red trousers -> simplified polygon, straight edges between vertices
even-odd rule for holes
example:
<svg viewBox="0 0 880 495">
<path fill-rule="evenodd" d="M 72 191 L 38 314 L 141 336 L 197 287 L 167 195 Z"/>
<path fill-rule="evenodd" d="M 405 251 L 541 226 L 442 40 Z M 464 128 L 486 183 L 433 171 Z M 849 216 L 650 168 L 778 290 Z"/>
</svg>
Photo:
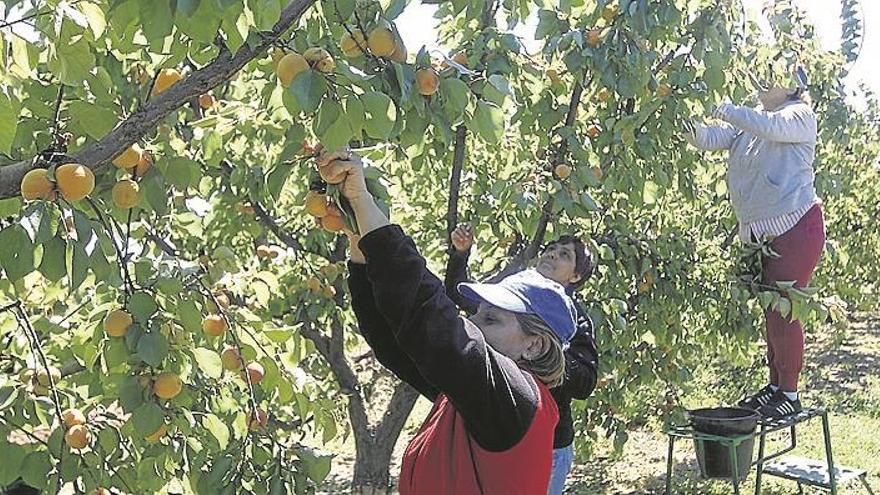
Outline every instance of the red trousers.
<svg viewBox="0 0 880 495">
<path fill-rule="evenodd" d="M 796 287 L 802 287 L 808 284 L 817 265 L 825 244 L 825 230 L 822 208 L 817 204 L 810 209 L 793 228 L 773 240 L 771 244 L 773 250 L 781 256 L 777 258 L 763 257 L 763 284 L 774 285 L 776 281 L 796 281 Z M 777 312 L 769 310 L 765 312 L 766 319 L 770 383 L 786 391 L 794 392 L 798 390 L 798 378 L 803 365 L 804 349 L 804 334 L 801 322 L 797 320 L 791 321 Z"/>
</svg>

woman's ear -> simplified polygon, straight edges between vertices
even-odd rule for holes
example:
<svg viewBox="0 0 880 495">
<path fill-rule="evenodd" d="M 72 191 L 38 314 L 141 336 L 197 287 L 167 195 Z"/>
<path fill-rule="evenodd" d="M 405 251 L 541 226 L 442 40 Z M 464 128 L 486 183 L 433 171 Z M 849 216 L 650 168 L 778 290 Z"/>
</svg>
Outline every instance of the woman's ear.
<svg viewBox="0 0 880 495">
<path fill-rule="evenodd" d="M 522 358 L 529 361 L 533 361 L 544 354 L 549 346 L 548 337 L 543 335 L 528 335 L 526 338 L 526 344 L 522 354 Z"/>
</svg>

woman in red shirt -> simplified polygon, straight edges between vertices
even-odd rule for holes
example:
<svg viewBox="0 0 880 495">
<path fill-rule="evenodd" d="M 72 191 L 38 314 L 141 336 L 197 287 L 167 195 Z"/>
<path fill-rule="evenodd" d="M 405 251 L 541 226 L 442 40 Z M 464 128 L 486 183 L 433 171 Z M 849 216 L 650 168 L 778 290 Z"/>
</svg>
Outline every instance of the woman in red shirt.
<svg viewBox="0 0 880 495">
<path fill-rule="evenodd" d="M 426 268 L 426 262 L 399 226 L 391 225 L 366 188 L 360 158 L 346 153 L 322 154 L 318 161 L 323 176 L 346 175 L 340 190 L 352 205 L 361 237 L 352 236 L 349 287 L 360 330 L 380 362 L 435 403 L 434 407 L 404 453 L 399 488 L 401 495 L 546 494 L 550 474 L 553 437 L 559 413 L 548 389 L 562 381 L 564 370 L 563 347 L 575 332 L 575 307 L 560 285 L 529 269 L 496 284 L 461 284 L 460 292 L 481 305 L 479 311 L 467 320 L 459 316 L 457 306 L 446 296 L 444 284 Z"/>
</svg>

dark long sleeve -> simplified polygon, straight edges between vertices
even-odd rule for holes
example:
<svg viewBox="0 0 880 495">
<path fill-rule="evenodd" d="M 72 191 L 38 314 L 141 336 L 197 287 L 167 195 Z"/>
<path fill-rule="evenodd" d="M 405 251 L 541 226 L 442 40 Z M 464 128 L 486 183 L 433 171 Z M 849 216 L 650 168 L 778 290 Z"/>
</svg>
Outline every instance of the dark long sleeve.
<svg viewBox="0 0 880 495">
<path fill-rule="evenodd" d="M 447 395 L 468 426 L 468 431 L 482 448 L 491 451 L 504 451 L 515 445 L 529 429 L 536 412 L 539 396 L 537 385 L 530 374 L 520 369 L 514 361 L 491 348 L 485 341 L 480 330 L 469 321 L 459 316 L 457 308 L 447 295 L 443 283 L 426 268 L 426 263 L 409 237 L 395 224 L 374 230 L 363 236 L 359 244 L 367 259 L 367 274 L 372 287 L 377 309 L 388 323 L 401 349 L 409 357 L 425 380 Z"/>
<path fill-rule="evenodd" d="M 587 399 L 596 386 L 598 361 L 596 348 L 593 336 L 592 322 L 589 317 L 579 313 L 578 327 L 569 347 L 565 352 L 565 378 L 563 383 L 560 387 L 565 394 L 575 399 Z"/>
<path fill-rule="evenodd" d="M 447 296 L 462 310 L 469 315 L 477 312 L 479 304 L 466 298 L 459 293 L 457 289 L 459 283 L 470 282 L 468 271 L 468 260 L 471 252 L 469 251 L 463 253 L 453 249 L 449 255 L 444 283 Z"/>
<path fill-rule="evenodd" d="M 438 394 L 437 389 L 428 383 L 410 358 L 403 352 L 387 322 L 377 309 L 373 294 L 373 290 L 368 278 L 366 265 L 349 262 L 349 273 L 348 284 L 351 296 L 353 309 L 357 318 L 360 332 L 368 344 L 372 348 L 377 360 L 403 381 L 409 384 L 430 400 L 434 400 Z"/>
</svg>

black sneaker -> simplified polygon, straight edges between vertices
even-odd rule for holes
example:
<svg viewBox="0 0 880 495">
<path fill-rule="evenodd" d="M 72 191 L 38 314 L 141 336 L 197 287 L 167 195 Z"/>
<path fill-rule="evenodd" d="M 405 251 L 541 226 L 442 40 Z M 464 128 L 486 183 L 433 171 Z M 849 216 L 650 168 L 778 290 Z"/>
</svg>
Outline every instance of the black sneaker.
<svg viewBox="0 0 880 495">
<path fill-rule="evenodd" d="M 759 414 L 765 418 L 772 419 L 779 419 L 799 413 L 803 410 L 800 400 L 790 400 L 780 389 L 771 397 L 769 401 L 757 410 Z"/>
<path fill-rule="evenodd" d="M 749 397 L 747 397 L 739 401 L 737 405 L 742 408 L 754 410 L 758 410 L 762 406 L 768 403 L 773 396 L 775 392 L 769 384 L 755 394 Z"/>
</svg>

